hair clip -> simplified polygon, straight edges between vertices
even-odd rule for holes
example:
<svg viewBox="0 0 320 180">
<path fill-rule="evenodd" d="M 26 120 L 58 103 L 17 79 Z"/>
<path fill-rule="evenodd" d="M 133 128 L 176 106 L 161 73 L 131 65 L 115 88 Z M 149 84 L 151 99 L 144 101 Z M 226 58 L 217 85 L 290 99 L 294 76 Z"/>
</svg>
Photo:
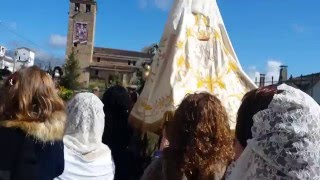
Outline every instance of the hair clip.
<svg viewBox="0 0 320 180">
<path fill-rule="evenodd" d="M 11 86 L 15 85 L 13 84 L 13 80 L 12 77 L 9 81 L 10 86 Z"/>
<path fill-rule="evenodd" d="M 16 83 L 17 76 L 17 72 L 13 74 L 8 78 L 7 84 L 8 83 L 7 85 L 12 86 Z"/>
</svg>

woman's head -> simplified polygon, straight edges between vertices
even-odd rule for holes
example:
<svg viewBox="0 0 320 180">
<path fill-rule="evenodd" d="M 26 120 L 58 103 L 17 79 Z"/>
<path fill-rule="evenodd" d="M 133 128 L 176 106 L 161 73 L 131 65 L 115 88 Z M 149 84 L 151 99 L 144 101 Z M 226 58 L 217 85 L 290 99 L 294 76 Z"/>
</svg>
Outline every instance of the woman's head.
<svg viewBox="0 0 320 180">
<path fill-rule="evenodd" d="M 65 134 L 68 140 L 72 139 L 72 143 L 67 143 L 67 145 L 75 146 L 72 148 L 82 153 L 87 153 L 99 147 L 102 143 L 102 137 L 104 130 L 104 119 L 103 104 L 99 98 L 95 95 L 91 93 L 79 93 L 68 103 L 67 110 L 67 114 L 68 120 Z"/>
<path fill-rule="evenodd" d="M 205 179 L 216 172 L 222 164 L 225 164 L 230 161 L 233 155 L 231 132 L 229 127 L 227 114 L 219 99 L 214 96 L 207 93 L 201 93 L 197 94 L 192 94 L 187 96 L 182 102 L 176 111 L 172 121 L 167 125 L 167 134 L 170 145 L 170 149 L 175 153 L 174 157 L 178 163 L 177 168 L 188 177 L 201 177 Z"/>
<path fill-rule="evenodd" d="M 103 96 L 102 100 L 104 104 L 104 110 L 109 112 L 112 113 L 116 113 L 119 111 L 123 111 L 127 112 L 130 104 L 130 99 L 129 94 L 126 88 L 123 87 L 118 85 L 115 85 L 106 90 L 106 91 Z"/>
<path fill-rule="evenodd" d="M 314 99 L 302 91 L 284 84 L 277 87 L 277 90 L 267 108 L 258 112 L 253 116 L 252 137 L 248 142 L 247 146 L 235 166 L 231 171 L 231 175 L 227 179 L 314 179 L 320 176 L 320 155 L 318 150 L 320 145 L 320 106 Z"/>
<path fill-rule="evenodd" d="M 102 101 L 104 104 L 104 111 L 106 116 L 105 119 L 107 129 L 106 129 L 104 134 L 103 141 L 108 144 L 111 149 L 115 147 L 122 147 L 127 146 L 131 132 L 128 126 L 128 121 L 130 101 L 129 95 L 127 89 L 121 86 L 117 85 L 111 87 L 107 89 L 103 96 Z"/>
<path fill-rule="evenodd" d="M 24 120 L 36 121 L 38 120 L 43 121 L 47 119 L 51 116 L 53 112 L 58 111 L 64 111 L 64 103 L 59 97 L 57 93 L 53 82 L 50 76 L 44 71 L 37 67 L 33 66 L 33 67 L 24 68 L 16 72 L 9 77 L 8 78 L 2 88 L 1 94 L 0 111 L 0 120 L 9 120 L 13 119 Z"/>
<path fill-rule="evenodd" d="M 239 108 L 238 113 L 236 128 L 235 134 L 236 136 L 235 148 L 236 154 L 236 158 L 240 155 L 242 151 L 247 145 L 247 140 L 252 138 L 251 127 L 252 129 L 253 121 L 253 116 L 258 112 L 262 110 L 267 109 L 274 95 L 279 93 L 282 91 L 278 91 L 276 87 L 270 86 L 266 87 L 264 87 L 252 90 L 245 95 Z"/>
</svg>

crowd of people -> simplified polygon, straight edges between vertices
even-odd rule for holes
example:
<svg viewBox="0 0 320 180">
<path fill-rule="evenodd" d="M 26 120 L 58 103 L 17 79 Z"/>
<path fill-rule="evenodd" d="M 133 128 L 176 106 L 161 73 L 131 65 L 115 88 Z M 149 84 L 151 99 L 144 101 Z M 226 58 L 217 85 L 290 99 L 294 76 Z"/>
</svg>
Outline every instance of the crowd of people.
<svg viewBox="0 0 320 180">
<path fill-rule="evenodd" d="M 142 132 L 132 128 L 128 122 L 130 111 L 134 103 L 137 99 L 137 95 L 118 85 L 107 89 L 104 93 L 101 100 L 97 95 L 90 93 L 78 93 L 68 102 L 63 102 L 60 98 L 51 77 L 44 71 L 36 67 L 22 68 L 9 77 L 1 88 L 0 97 L 0 180 L 47 180 L 51 179 L 62 180 L 113 180 L 133 180 L 137 179 L 146 180 L 217 180 L 224 179 L 228 180 L 305 179 L 320 179 L 320 107 L 310 96 L 299 90 L 286 85 L 271 86 L 255 89 L 247 93 L 244 97 L 238 112 L 236 128 L 234 132 L 229 127 L 227 111 L 218 98 L 211 94 L 202 92 L 187 95 L 178 107 L 171 120 L 165 123 L 157 148 L 152 157 L 147 157 L 142 150 L 145 145 Z"/>
</svg>

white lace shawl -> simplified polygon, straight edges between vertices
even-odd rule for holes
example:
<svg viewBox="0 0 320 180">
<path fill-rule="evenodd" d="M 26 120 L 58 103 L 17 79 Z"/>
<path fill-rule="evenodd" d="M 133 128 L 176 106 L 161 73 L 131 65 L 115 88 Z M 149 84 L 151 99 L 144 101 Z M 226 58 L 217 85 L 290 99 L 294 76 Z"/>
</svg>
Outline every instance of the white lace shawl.
<svg viewBox="0 0 320 180">
<path fill-rule="evenodd" d="M 268 108 L 255 114 L 253 118 L 254 121 L 252 129 L 253 138 L 248 140 L 248 144 L 244 151 L 236 163 L 230 175 L 227 179 L 232 180 L 265 180 L 274 179 L 272 180 L 297 179 L 305 180 L 312 179 L 320 179 L 320 106 L 309 96 L 301 91 L 286 85 L 280 85 L 277 89 L 285 92 L 275 95 Z"/>
<path fill-rule="evenodd" d="M 109 149 L 102 142 L 102 137 L 104 130 L 105 121 L 104 117 L 103 104 L 99 98 L 95 95 L 91 93 L 79 93 L 68 103 L 67 112 L 67 119 L 68 119 L 64 138 L 64 142 L 65 146 L 82 155 L 86 155 L 90 154 L 94 156 L 101 150 L 103 151 Z"/>
</svg>

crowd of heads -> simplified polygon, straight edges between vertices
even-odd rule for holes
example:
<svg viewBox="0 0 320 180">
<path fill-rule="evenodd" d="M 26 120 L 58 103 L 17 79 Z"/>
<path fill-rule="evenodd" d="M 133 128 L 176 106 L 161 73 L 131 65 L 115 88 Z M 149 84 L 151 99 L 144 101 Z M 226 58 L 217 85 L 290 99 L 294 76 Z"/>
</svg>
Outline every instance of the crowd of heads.
<svg viewBox="0 0 320 180">
<path fill-rule="evenodd" d="M 162 140 L 167 144 L 159 149 L 163 152 L 158 165 L 157 169 L 147 168 L 143 177 L 156 177 L 155 173 L 161 173 L 161 179 L 254 179 L 267 179 L 272 177 L 292 179 L 316 179 L 320 177 L 320 153 L 316 152 L 320 145 L 320 106 L 310 97 L 301 91 L 286 85 L 280 85 L 254 89 L 246 94 L 238 111 L 237 122 L 235 132 L 230 129 L 228 122 L 228 113 L 217 97 L 211 94 L 202 92 L 186 95 L 176 110 L 172 119 L 165 123 Z M 135 157 L 129 147 L 135 132 L 128 122 L 130 112 L 139 95 L 133 90 L 117 85 L 105 90 L 101 100 L 97 97 L 99 89 L 94 89 L 93 93 L 79 93 L 68 102 L 63 102 L 59 97 L 51 77 L 45 72 L 36 67 L 29 67 L 17 71 L 8 78 L 1 89 L 0 100 L 0 126 L 5 121 L 31 122 L 44 123 L 56 120 L 51 118 L 55 112 L 66 112 L 67 121 L 62 135 L 65 148 L 65 158 L 68 149 L 76 153 L 85 161 L 90 162 L 105 158 L 101 166 L 108 169 L 100 176 L 109 179 L 136 179 L 128 176 L 133 174 L 129 169 L 136 165 L 128 161 L 134 161 Z M 71 169 L 65 169 L 60 179 L 67 178 L 66 173 L 74 173 Z M 66 168 L 70 162 L 66 159 Z"/>
</svg>

